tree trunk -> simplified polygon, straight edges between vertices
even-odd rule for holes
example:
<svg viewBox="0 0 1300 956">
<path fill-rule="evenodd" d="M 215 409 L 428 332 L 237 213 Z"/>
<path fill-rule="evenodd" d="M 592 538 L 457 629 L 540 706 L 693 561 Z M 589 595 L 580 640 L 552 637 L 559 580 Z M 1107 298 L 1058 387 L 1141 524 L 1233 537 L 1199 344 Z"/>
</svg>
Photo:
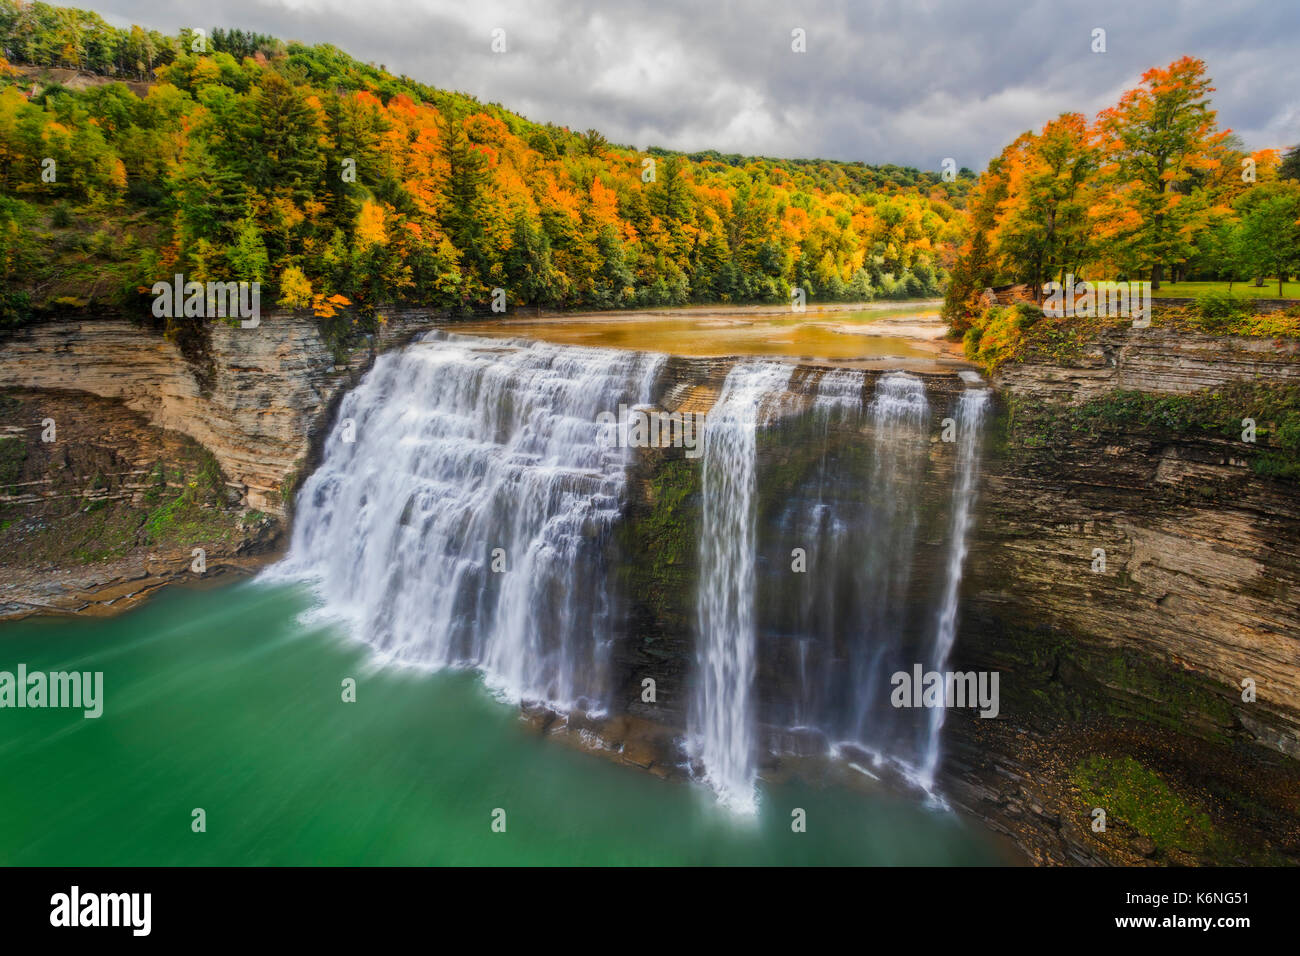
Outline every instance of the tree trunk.
<svg viewBox="0 0 1300 956">
<path fill-rule="evenodd" d="M 1152 264 L 1151 273 L 1151 286 L 1153 291 L 1159 290 L 1161 286 L 1162 266 L 1159 262 Z"/>
</svg>

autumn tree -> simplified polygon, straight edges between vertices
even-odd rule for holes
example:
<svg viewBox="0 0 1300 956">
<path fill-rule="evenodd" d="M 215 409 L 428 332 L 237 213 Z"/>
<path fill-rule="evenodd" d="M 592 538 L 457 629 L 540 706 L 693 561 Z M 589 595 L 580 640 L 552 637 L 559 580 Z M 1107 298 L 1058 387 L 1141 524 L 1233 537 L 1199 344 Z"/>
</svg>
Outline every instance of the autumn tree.
<svg viewBox="0 0 1300 956">
<path fill-rule="evenodd" d="M 1013 150 L 1019 150 L 1017 143 L 1004 149 L 1001 155 L 991 161 L 987 170 L 981 177 L 971 199 L 968 215 L 970 223 L 969 232 L 954 262 L 943 310 L 943 317 L 956 332 L 963 332 L 967 328 L 971 313 L 977 308 L 976 303 L 983 291 L 995 283 L 998 272 L 992 245 L 998 209 L 1006 200 L 1008 188 L 1007 166 Z"/>
<path fill-rule="evenodd" d="M 451 118 L 444 127 L 441 141 L 442 159 L 447 171 L 443 192 L 442 228 L 463 256 L 463 266 L 468 266 L 479 285 L 478 291 L 465 287 L 466 295 L 476 295 L 483 290 L 490 263 L 484 240 L 485 230 L 481 213 L 484 195 L 489 176 L 485 154 L 468 141 L 461 121 Z"/>
<path fill-rule="evenodd" d="M 198 50 L 193 29 L 171 36 L 136 27 L 119 30 L 85 11 L 0 0 L 0 47 L 28 65 L 72 64 L 122 79 L 155 79 L 145 96 L 114 82 L 79 91 L 48 85 L 33 93 L 25 74 L 0 68 L 0 179 L 10 263 L 18 247 L 48 280 L 63 253 L 35 224 L 84 220 L 107 225 L 95 248 L 113 260 L 74 270 L 136 293 L 177 271 L 199 279 L 237 276 L 268 284 L 267 299 L 324 313 L 351 307 L 363 320 L 389 301 L 450 308 L 485 301 L 488 288 L 505 285 L 513 301 L 575 306 L 621 307 L 718 301 L 783 301 L 795 281 L 820 299 L 931 293 L 942 280 L 962 234 L 956 218 L 971 177 L 945 184 L 933 173 L 903 167 L 653 151 L 656 176 L 643 178 L 645 153 L 611 144 L 602 134 L 535 124 L 502 108 L 394 75 L 327 45 L 286 44 L 248 30 L 215 28 Z M 42 182 L 40 164 L 54 158 L 59 176 Z"/>
<path fill-rule="evenodd" d="M 558 277 L 552 262 L 549 239 L 520 212 L 514 217 L 510 246 L 505 255 L 503 264 L 508 291 L 522 302 L 533 304 L 554 304 Z"/>
<path fill-rule="evenodd" d="M 1203 234 L 1200 245 L 1199 263 L 1211 276 L 1228 282 L 1229 293 L 1235 282 L 1250 278 L 1251 267 L 1244 241 L 1244 235 L 1241 225 L 1237 220 L 1224 217 Z"/>
<path fill-rule="evenodd" d="M 1159 288 L 1165 264 L 1182 262 L 1193 251 L 1196 234 L 1208 225 L 1210 204 L 1204 192 L 1186 188 L 1197 174 L 1216 165 L 1215 147 L 1228 135 L 1219 129 L 1208 97 L 1213 90 L 1201 60 L 1185 56 L 1163 69 L 1155 68 L 1143 73 L 1141 86 L 1126 92 L 1116 106 L 1101 112 L 1098 124 L 1105 174 L 1109 181 L 1100 237 L 1118 244 L 1129 264 L 1150 276 L 1153 288 Z"/>
<path fill-rule="evenodd" d="M 1038 291 L 1049 278 L 1064 281 L 1066 273 L 1079 269 L 1089 259 L 1091 179 L 1098 166 L 1098 152 L 1084 116 L 1070 112 L 1047 124 L 1039 135 L 1028 134 L 1007 154 L 1006 197 L 999 203 L 996 225 L 997 253 L 1018 264 L 1018 277 Z"/>
<path fill-rule="evenodd" d="M 1290 148 L 1282 159 L 1278 172 L 1279 178 L 1291 180 L 1300 180 L 1300 144 Z"/>
<path fill-rule="evenodd" d="M 581 136 L 581 143 L 584 153 L 589 156 L 595 157 L 600 155 L 609 145 L 607 139 L 598 131 L 594 129 L 588 129 Z"/>
</svg>

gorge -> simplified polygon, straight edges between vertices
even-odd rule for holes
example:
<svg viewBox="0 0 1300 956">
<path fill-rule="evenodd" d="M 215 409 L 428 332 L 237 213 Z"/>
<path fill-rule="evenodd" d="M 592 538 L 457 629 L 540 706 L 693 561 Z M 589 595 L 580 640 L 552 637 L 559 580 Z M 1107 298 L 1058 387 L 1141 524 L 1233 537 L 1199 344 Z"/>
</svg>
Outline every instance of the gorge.
<svg viewBox="0 0 1300 956">
<path fill-rule="evenodd" d="M 158 894 L 156 935 L 222 923 L 238 934 L 311 931 L 366 934 L 477 904 L 519 918 L 525 893 L 447 892 L 380 866 L 995 866 L 998 874 L 893 873 L 858 920 L 931 935 L 934 923 L 995 937 L 1265 925 L 1269 869 L 1300 866 L 1300 154 L 1295 128 L 1295 3 L 1179 4 L 1178 17 L 1134 3 L 1112 12 L 1020 4 L 1011 16 L 938 4 L 747 10 L 736 5 L 396 4 L 380 16 L 326 0 L 111 5 L 102 12 L 28 0 L 0 2 L 0 867 L 138 867 L 128 880 Z M 101 878 L 22 875 L 5 899 L 18 924 L 61 920 L 58 896 Z M 319 880 L 363 917 L 310 919 Z M 250 873 L 275 866 L 367 866 L 341 894 L 349 874 Z M 1008 868 L 1167 868 L 1159 875 L 1049 873 Z M 1042 34 L 1060 38 L 1049 57 L 1028 52 Z M 1171 870 L 1211 866 L 1210 882 Z"/>
<path fill-rule="evenodd" d="M 963 368 L 921 359 L 847 363 L 810 359 L 672 355 L 473 334 L 413 315 L 378 348 L 333 354 L 305 321 L 286 315 L 209 341 L 205 379 L 171 365 L 165 378 L 118 361 L 104 345 L 124 332 L 110 321 L 32 327 L 6 345 L 0 378 L 15 402 L 54 401 L 71 388 L 139 407 L 161 424 L 201 433 L 230 478 L 259 443 L 276 442 L 281 471 L 234 490 L 266 506 L 271 527 L 292 513 L 287 555 L 264 573 L 264 588 L 306 582 L 317 596 L 306 620 L 341 622 L 375 665 L 418 671 L 477 669 L 496 696 L 519 705 L 538 732 L 664 777 L 705 780 L 726 807 L 751 815 L 767 791 L 796 779 L 930 796 L 1007 838 L 1025 858 L 1055 863 L 1283 858 L 1294 853 L 1295 701 L 1296 502 L 1281 484 L 1244 466 L 1251 453 L 1213 437 L 1116 426 L 1081 434 L 1071 416 L 1127 386 L 1194 395 L 1241 379 L 1294 377 L 1296 351 L 1243 339 L 1224 360 L 1221 340 L 1158 329 L 1113 332 L 1071 364 L 1017 364 L 987 382 Z M 1134 758 L 1208 805 L 1249 788 L 1253 814 L 1233 821 L 1233 845 L 1148 845 L 1141 831 L 1090 838 L 1080 766 Z M 921 668 L 1000 674 L 1000 715 L 890 706 L 891 674 Z M 702 455 L 681 446 L 637 448 L 618 438 L 618 408 L 705 416 Z M 1132 747 L 1132 727 L 1158 728 L 1161 751 Z M 1261 692 L 1250 706 L 1232 689 L 1253 674 Z M 1243 784 L 1250 767 L 1266 767 L 1277 786 Z M 1107 550 L 1107 574 L 1089 570 L 1094 546 Z M 268 545 L 252 540 L 244 554 L 258 564 Z M 224 420 L 194 410 L 205 405 L 231 409 Z M 290 513 L 291 470 L 303 476 Z"/>
</svg>

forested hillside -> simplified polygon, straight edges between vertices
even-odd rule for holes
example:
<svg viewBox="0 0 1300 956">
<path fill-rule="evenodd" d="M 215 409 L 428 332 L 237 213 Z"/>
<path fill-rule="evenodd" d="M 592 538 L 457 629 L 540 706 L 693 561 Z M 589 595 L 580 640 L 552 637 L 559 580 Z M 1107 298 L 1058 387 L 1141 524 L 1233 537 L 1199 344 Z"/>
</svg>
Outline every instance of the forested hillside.
<svg viewBox="0 0 1300 956">
<path fill-rule="evenodd" d="M 501 287 L 512 305 L 604 308 L 710 302 L 786 301 L 796 285 L 813 301 L 938 294 L 961 236 L 959 210 L 974 177 L 964 170 L 950 183 L 935 173 L 851 163 L 644 151 L 609 143 L 600 133 L 539 124 L 464 94 L 443 91 L 352 58 L 330 45 L 307 46 L 237 29 L 185 30 L 176 36 L 112 27 L 93 12 L 0 0 L 0 259 L 4 322 L 22 321 L 39 308 L 125 302 L 178 271 L 191 280 L 260 281 L 265 301 L 329 314 L 342 305 L 372 319 L 389 303 L 482 308 Z"/>
</svg>

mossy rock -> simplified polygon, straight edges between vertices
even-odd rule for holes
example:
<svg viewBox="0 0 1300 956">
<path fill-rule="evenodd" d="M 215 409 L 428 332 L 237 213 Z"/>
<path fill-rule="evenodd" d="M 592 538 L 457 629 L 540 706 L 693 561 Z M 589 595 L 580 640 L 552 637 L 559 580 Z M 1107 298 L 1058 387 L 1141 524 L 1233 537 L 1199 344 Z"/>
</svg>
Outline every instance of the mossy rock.
<svg viewBox="0 0 1300 956">
<path fill-rule="evenodd" d="M 1071 771 L 1071 779 L 1088 811 L 1098 807 L 1105 811 L 1108 828 L 1117 824 L 1129 827 L 1154 844 L 1156 853 L 1166 855 L 1171 851 L 1218 857 L 1230 853 L 1226 843 L 1216 834 L 1209 815 L 1199 803 L 1180 794 L 1157 773 L 1133 757 L 1107 757 L 1096 755 L 1080 760 Z"/>
</svg>

